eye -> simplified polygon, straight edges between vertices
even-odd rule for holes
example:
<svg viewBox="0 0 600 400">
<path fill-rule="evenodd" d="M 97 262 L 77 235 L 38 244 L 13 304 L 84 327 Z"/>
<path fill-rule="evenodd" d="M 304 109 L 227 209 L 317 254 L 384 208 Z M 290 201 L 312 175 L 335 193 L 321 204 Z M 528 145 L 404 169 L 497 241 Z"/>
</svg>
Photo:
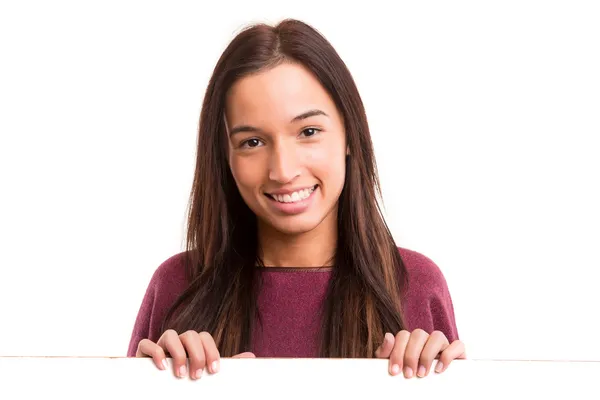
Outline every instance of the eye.
<svg viewBox="0 0 600 400">
<path fill-rule="evenodd" d="M 316 128 L 307 128 L 302 131 L 302 133 L 307 137 L 311 137 L 315 135 L 321 131 L 320 129 Z"/>
<path fill-rule="evenodd" d="M 259 139 L 253 138 L 245 141 L 240 144 L 240 147 L 250 148 L 254 148 L 259 146 L 261 142 L 260 141 Z"/>
</svg>

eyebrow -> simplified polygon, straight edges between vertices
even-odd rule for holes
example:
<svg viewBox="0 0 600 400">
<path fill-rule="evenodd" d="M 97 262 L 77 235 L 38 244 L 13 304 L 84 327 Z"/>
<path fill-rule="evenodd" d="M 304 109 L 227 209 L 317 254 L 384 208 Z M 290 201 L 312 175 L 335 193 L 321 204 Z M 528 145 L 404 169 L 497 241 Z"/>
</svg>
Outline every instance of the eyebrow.
<svg viewBox="0 0 600 400">
<path fill-rule="evenodd" d="M 323 111 L 318 109 L 312 109 L 294 117 L 289 123 L 294 123 L 311 117 L 321 115 L 329 118 L 329 115 Z M 230 130 L 229 135 L 231 137 L 237 133 L 244 132 L 259 132 L 262 130 L 254 126 L 246 125 L 237 126 Z"/>
</svg>

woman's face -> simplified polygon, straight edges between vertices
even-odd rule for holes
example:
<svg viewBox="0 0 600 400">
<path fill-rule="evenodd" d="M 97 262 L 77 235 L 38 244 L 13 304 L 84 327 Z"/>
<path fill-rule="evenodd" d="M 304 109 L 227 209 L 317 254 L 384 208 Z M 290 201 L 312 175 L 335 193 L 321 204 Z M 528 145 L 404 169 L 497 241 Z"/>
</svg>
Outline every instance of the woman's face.
<svg viewBox="0 0 600 400">
<path fill-rule="evenodd" d="M 346 143 L 343 119 L 329 95 L 312 73 L 299 64 L 285 63 L 260 73 L 242 78 L 233 85 L 227 96 L 225 113 L 229 148 L 229 164 L 241 196 L 252 211 L 257 215 L 259 226 L 273 228 L 280 233 L 294 235 L 309 232 L 326 220 L 335 226 L 337 215 L 337 203 L 345 181 Z"/>
</svg>

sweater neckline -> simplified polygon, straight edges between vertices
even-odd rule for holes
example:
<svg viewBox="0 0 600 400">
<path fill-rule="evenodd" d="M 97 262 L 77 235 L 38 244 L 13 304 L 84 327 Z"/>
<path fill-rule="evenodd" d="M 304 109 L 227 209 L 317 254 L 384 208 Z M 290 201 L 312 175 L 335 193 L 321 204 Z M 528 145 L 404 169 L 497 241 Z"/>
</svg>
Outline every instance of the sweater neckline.
<svg viewBox="0 0 600 400">
<path fill-rule="evenodd" d="M 330 272 L 334 269 L 332 266 L 314 267 L 286 267 L 274 266 L 272 267 L 257 267 L 257 269 L 263 272 Z"/>
</svg>

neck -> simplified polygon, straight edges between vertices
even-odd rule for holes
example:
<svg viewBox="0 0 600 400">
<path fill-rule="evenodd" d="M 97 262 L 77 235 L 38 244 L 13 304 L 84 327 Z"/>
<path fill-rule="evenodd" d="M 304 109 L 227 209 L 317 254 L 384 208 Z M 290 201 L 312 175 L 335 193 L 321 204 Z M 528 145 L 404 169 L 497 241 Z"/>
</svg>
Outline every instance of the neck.
<svg viewBox="0 0 600 400">
<path fill-rule="evenodd" d="M 259 224 L 258 234 L 259 240 L 259 254 L 264 263 L 265 267 L 303 267 L 308 268 L 313 267 L 332 266 L 333 260 L 337 243 L 337 223 L 327 218 L 312 230 L 304 233 L 292 235 L 283 234 L 271 227 Z"/>
</svg>

